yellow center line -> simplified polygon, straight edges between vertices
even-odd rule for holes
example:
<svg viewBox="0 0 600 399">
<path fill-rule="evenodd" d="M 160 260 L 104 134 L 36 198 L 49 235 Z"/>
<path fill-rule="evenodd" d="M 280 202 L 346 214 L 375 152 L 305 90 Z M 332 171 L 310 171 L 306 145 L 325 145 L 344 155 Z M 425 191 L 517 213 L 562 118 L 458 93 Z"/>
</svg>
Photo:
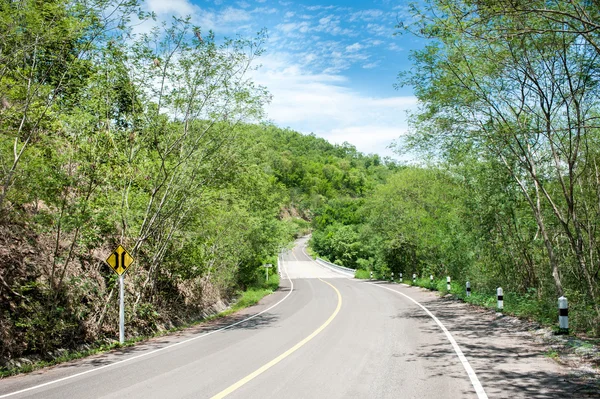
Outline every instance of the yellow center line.
<svg viewBox="0 0 600 399">
<path fill-rule="evenodd" d="M 342 304 L 342 298 L 340 293 L 337 288 L 328 282 L 321 279 L 320 280 L 333 288 L 337 294 L 338 300 L 337 307 L 331 316 L 318 328 L 312 333 L 294 346 L 253 372 L 212 397 L 211 399 L 220 399 L 230 394 L 238 389 L 275 365 L 296 351 L 307 343 L 327 327 L 338 314 Z"/>
</svg>

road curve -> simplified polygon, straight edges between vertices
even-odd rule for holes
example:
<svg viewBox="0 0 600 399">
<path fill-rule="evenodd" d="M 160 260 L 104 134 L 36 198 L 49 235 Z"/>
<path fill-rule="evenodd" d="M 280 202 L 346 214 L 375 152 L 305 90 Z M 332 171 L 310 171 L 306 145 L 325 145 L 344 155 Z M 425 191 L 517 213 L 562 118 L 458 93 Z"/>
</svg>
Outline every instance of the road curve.
<svg viewBox="0 0 600 399">
<path fill-rule="evenodd" d="M 229 328 L 221 322 L 214 325 L 197 327 L 176 335 L 155 339 L 137 346 L 23 375 L 0 380 L 0 397 L 24 398 L 352 398 L 482 398 L 483 388 L 478 392 L 452 344 L 435 320 L 412 301 L 390 290 L 399 290 L 400 285 L 383 288 L 367 281 L 357 281 L 316 264 L 301 250 L 306 241 L 302 238 L 294 249 L 283 254 L 281 289 L 254 307 L 245 310 L 226 322 L 237 324 Z"/>
</svg>

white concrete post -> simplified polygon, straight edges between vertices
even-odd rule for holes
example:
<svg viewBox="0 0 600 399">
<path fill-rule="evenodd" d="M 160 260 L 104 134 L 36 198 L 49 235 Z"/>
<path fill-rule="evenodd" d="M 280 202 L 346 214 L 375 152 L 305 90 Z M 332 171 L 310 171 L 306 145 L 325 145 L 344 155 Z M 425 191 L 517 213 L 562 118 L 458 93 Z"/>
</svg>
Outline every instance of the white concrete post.
<svg viewBox="0 0 600 399">
<path fill-rule="evenodd" d="M 450 276 L 447 276 L 447 291 L 450 291 L 451 289 L 451 280 Z"/>
<path fill-rule="evenodd" d="M 373 271 L 370 271 L 370 278 L 372 281 L 373 277 Z"/>
<path fill-rule="evenodd" d="M 568 333 L 569 326 L 568 321 L 568 302 L 566 297 L 562 296 L 558 299 L 559 315 L 559 328 L 560 332 L 569 334 Z"/>
<path fill-rule="evenodd" d="M 497 308 L 500 310 L 504 309 L 503 308 L 503 291 L 501 287 L 498 287 L 497 290 Z"/>
<path fill-rule="evenodd" d="M 393 282 L 394 278 L 394 273 L 392 270 L 391 275 L 391 279 Z"/>
<path fill-rule="evenodd" d="M 400 282 L 402 282 L 402 273 L 400 273 L 399 276 Z"/>
<path fill-rule="evenodd" d="M 468 280 L 466 283 L 466 295 L 467 297 L 471 296 L 471 288 L 470 283 Z"/>
<path fill-rule="evenodd" d="M 413 274 L 413 283 L 416 283 L 416 274 Z"/>
</svg>

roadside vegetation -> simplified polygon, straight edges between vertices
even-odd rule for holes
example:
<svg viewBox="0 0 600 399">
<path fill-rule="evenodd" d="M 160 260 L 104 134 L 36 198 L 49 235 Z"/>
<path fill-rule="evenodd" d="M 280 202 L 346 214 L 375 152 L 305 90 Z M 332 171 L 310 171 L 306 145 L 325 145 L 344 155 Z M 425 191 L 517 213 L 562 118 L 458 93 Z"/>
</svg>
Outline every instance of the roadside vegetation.
<svg viewBox="0 0 600 399">
<path fill-rule="evenodd" d="M 257 282 L 246 290 L 237 292 L 230 305 L 227 309 L 198 320 L 192 320 L 184 324 L 173 327 L 167 330 L 160 330 L 153 332 L 150 336 L 140 335 L 128 339 L 122 344 L 113 339 L 106 339 L 89 344 L 78 345 L 80 349 L 66 349 L 62 348 L 57 350 L 54 356 L 44 359 L 40 356 L 35 356 L 14 362 L 8 367 L 4 367 L 0 368 L 0 378 L 2 378 L 21 373 L 27 373 L 38 369 L 97 354 L 120 348 L 133 346 L 139 342 L 183 330 L 198 324 L 206 322 L 230 315 L 240 310 L 258 303 L 261 299 L 277 290 L 279 286 L 279 275 L 276 273 L 269 276 L 269 280 Z"/>
<path fill-rule="evenodd" d="M 0 367 L 3 373 L 24 356 L 52 363 L 66 353 L 111 349 L 118 334 L 118 279 L 104 261 L 119 243 L 136 259 L 125 276 L 127 341 L 131 342 L 214 316 L 218 302 L 236 303 L 228 312 L 255 302 L 278 287 L 276 272 L 266 285 L 263 264 L 276 264 L 277 254 L 295 238 L 312 231 L 311 253 L 355 270 L 358 278 L 417 275 L 426 287 L 429 275 L 451 277 L 458 296 L 468 279 L 474 292 L 469 301 L 489 306 L 497 286 L 504 287 L 506 310 L 542 321 L 555 319 L 557 297 L 568 296 L 572 331 L 600 336 L 600 138 L 598 120 L 600 113 L 600 45 L 598 8 L 585 1 L 469 1 L 429 0 L 412 9 L 412 18 L 397 33 L 410 31 L 427 38 L 429 46 L 413 54 L 414 70 L 400 74 L 398 84 L 412 85 L 422 105 L 412 117 L 410 134 L 395 146 L 398 152 L 411 155 L 413 162 L 405 165 L 374 155 L 360 154 L 351 144 L 333 145 L 325 140 L 264 123 L 263 106 L 271 99 L 268 91 L 248 78 L 263 50 L 266 32 L 250 38 L 221 39 L 181 18 L 142 35 L 131 28 L 142 20 L 152 19 L 135 0 L 0 1 L 0 319 Z"/>
<path fill-rule="evenodd" d="M 422 105 L 411 117 L 411 133 L 395 145 L 398 152 L 413 156 L 413 165 L 401 167 L 370 192 L 349 200 L 333 199 L 314 216 L 311 246 L 318 255 L 336 263 L 361 270 L 357 275 L 373 270 L 377 278 L 402 272 L 407 280 L 415 272 L 427 287 L 429 275 L 450 277 L 461 288 L 468 279 L 475 294 L 470 300 L 489 305 L 498 286 L 504 289 L 506 310 L 542 321 L 556 320 L 558 296 L 568 297 L 571 331 L 600 336 L 600 124 L 600 72 L 597 67 L 600 55 L 599 8 L 588 1 L 480 1 L 430 0 L 411 7 L 412 16 L 397 28 L 399 34 L 410 32 L 427 40 L 427 47 L 412 54 L 414 69 L 400 73 L 398 84 L 412 86 Z"/>
<path fill-rule="evenodd" d="M 221 39 L 181 18 L 143 34 L 131 28 L 151 18 L 137 1 L 20 0 L 0 2 L 0 343 L 0 368 L 6 369 L 22 358 L 53 362 L 65 351 L 79 351 L 78 347 L 110 348 L 118 334 L 118 277 L 103 261 L 121 243 L 136 260 L 125 274 L 126 338 L 129 342 L 215 315 L 217 303 L 237 301 L 231 310 L 251 304 L 277 287 L 275 276 L 264 286 L 264 263 L 276 265 L 277 253 L 295 238 L 309 232 L 313 211 L 332 198 L 361 193 L 390 168 L 377 156 L 365 156 L 350 145 L 332 145 L 323 139 L 263 123 L 263 105 L 271 99 L 266 89 L 253 83 L 249 75 L 263 51 L 265 31 L 249 38 Z"/>
</svg>

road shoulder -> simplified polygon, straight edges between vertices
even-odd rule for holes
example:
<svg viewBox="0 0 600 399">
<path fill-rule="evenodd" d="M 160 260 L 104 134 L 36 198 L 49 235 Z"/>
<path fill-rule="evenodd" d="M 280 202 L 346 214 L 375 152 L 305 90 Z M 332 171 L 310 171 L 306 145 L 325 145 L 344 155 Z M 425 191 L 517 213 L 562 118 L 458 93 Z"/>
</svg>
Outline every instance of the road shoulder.
<svg viewBox="0 0 600 399">
<path fill-rule="evenodd" d="M 559 364 L 548 357 L 549 346 L 531 331 L 531 326 L 514 317 L 499 315 L 488 310 L 468 304 L 450 297 L 441 297 L 435 292 L 416 287 L 378 282 L 378 284 L 406 294 L 420 303 L 432 312 L 449 330 L 476 372 L 488 396 L 503 398 L 556 398 L 583 398 L 600 397 L 600 392 L 588 376 L 582 376 L 579 370 Z M 430 316 L 415 307 L 415 311 L 405 317 L 418 319 Z"/>
</svg>

